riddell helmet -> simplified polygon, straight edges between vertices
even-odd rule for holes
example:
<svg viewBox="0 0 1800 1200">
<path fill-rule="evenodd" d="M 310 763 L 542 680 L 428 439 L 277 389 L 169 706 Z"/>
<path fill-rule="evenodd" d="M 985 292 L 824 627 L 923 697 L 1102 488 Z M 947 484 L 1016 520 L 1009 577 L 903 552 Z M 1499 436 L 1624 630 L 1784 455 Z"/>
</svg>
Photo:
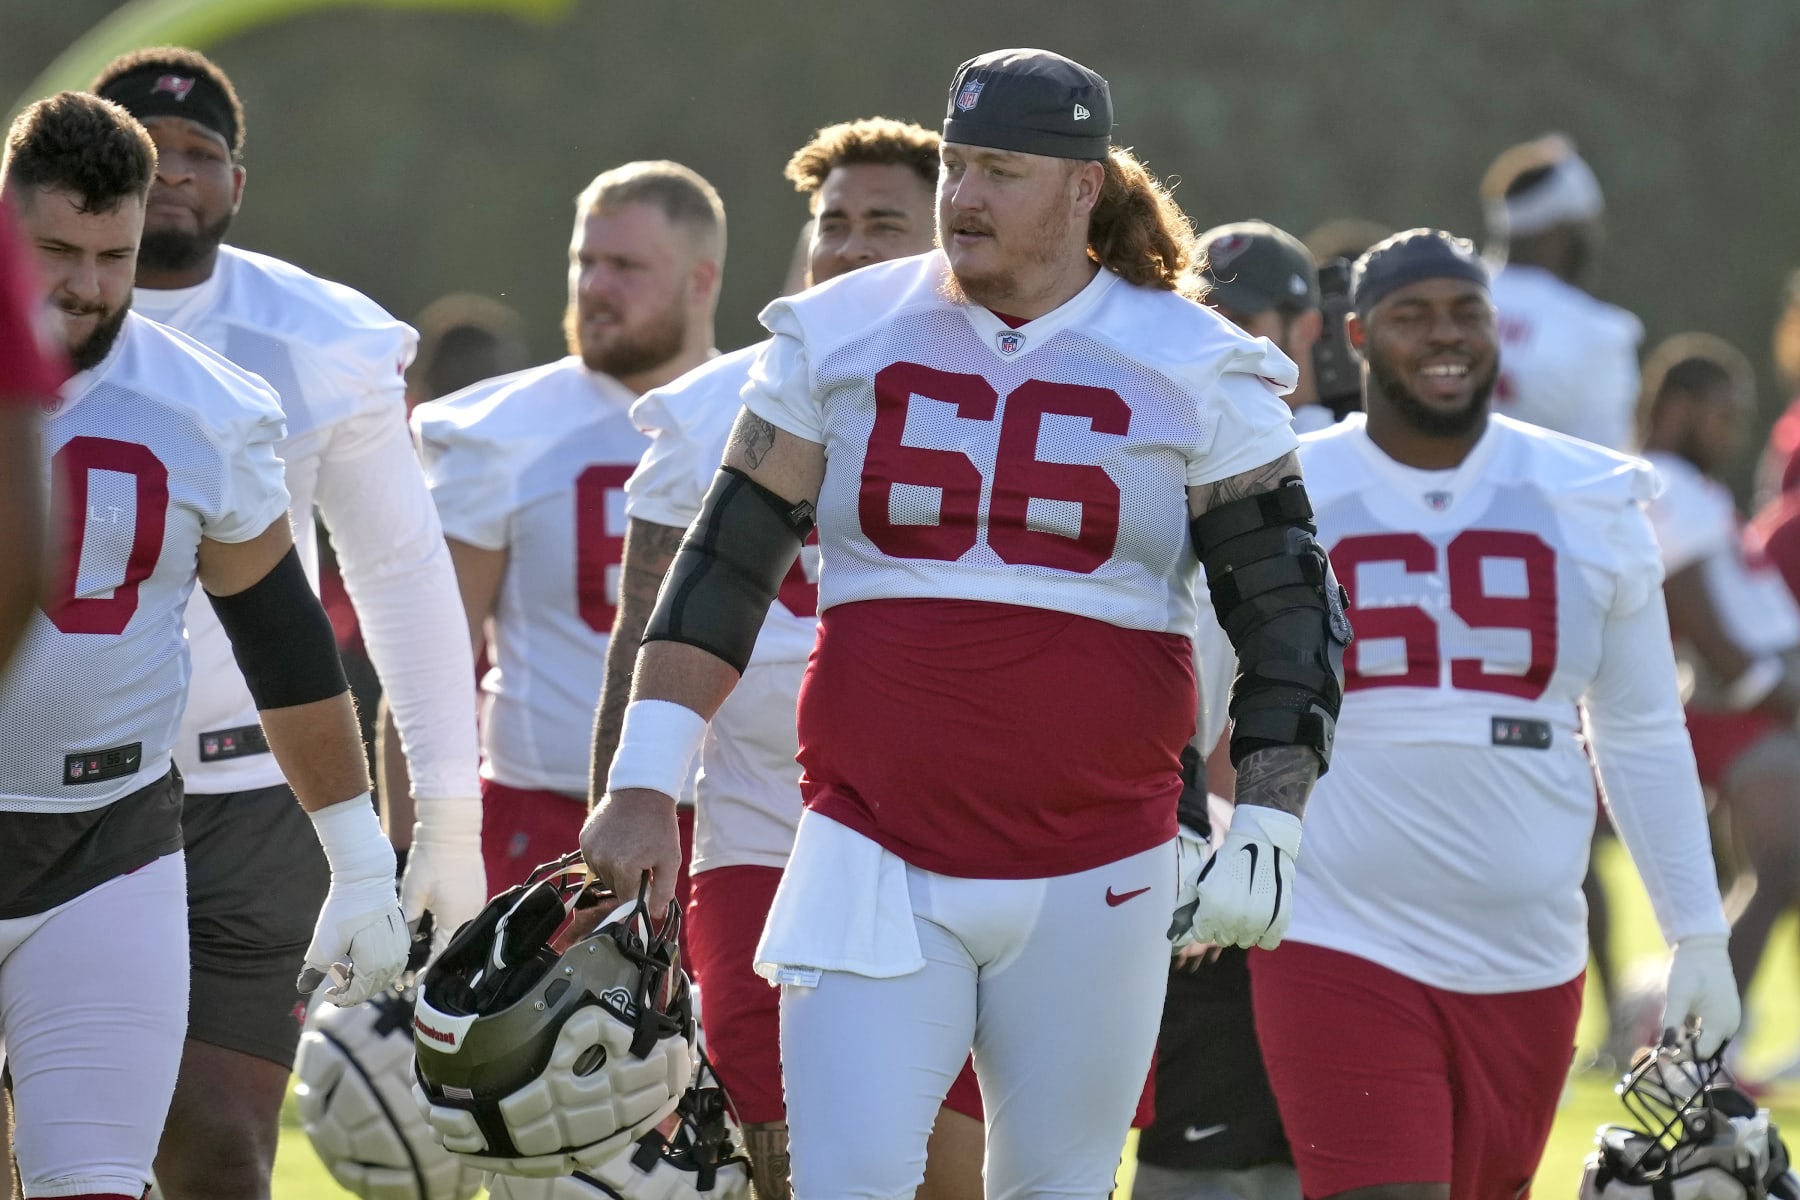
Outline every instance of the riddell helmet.
<svg viewBox="0 0 1800 1200">
<path fill-rule="evenodd" d="M 440 1147 L 412 1100 L 414 990 L 395 988 L 353 1007 L 343 1008 L 327 1003 L 316 1004 L 307 1020 L 295 1060 L 296 1104 L 304 1131 L 335 1180 L 363 1200 L 469 1200 L 481 1187 L 480 1173 Z"/>
<path fill-rule="evenodd" d="M 1588 1200 L 1800 1200 L 1800 1182 L 1790 1170 L 1787 1151 L 1767 1112 L 1735 1086 L 1718 1058 L 1696 1062 L 1685 1045 L 1644 1049 L 1616 1089 L 1637 1126 L 1604 1125 L 1597 1131 L 1597 1149 L 1587 1159 L 1579 1196 Z"/>
<path fill-rule="evenodd" d="M 499 895 L 461 931 L 425 973 L 414 1018 L 416 1058 L 415 1102 L 444 1148 L 487 1170 L 546 1178 L 596 1166 L 612 1158 L 675 1109 L 692 1078 L 694 1029 L 688 983 L 675 948 L 680 912 L 672 902 L 659 929 L 651 921 L 643 899 L 618 907 L 590 933 L 578 937 L 569 930 L 571 914 L 601 904 L 611 896 L 590 883 L 577 853 L 540 868 L 523 884 Z"/>
<path fill-rule="evenodd" d="M 735 1141 L 735 1128 L 727 1115 L 724 1095 L 703 1058 L 693 1087 L 684 1095 L 678 1109 L 680 1124 L 671 1139 L 652 1129 L 617 1156 L 591 1169 L 557 1179 L 531 1179 L 495 1174 L 487 1179 L 491 1200 L 750 1200 L 751 1190 L 747 1161 Z"/>
</svg>

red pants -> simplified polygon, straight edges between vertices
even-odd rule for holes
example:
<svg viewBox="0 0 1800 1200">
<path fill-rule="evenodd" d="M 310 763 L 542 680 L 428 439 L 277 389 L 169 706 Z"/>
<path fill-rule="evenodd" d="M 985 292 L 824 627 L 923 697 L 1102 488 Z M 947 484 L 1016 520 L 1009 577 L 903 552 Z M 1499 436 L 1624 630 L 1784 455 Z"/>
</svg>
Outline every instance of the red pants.
<svg viewBox="0 0 1800 1200">
<path fill-rule="evenodd" d="M 489 898 L 523 882 L 533 870 L 578 848 L 580 830 L 588 812 L 585 799 L 547 790 L 514 788 L 485 778 L 481 781 L 483 808 L 482 845 Z M 677 810 L 682 862 L 676 885 L 676 898 L 685 913 L 689 898 L 689 871 L 693 834 L 693 808 L 681 807 Z M 688 937 L 684 926 L 680 939 L 685 957 Z"/>
<path fill-rule="evenodd" d="M 1584 976 L 1555 987 L 1519 993 L 1465 994 L 1429 987 L 1358 957 L 1291 941 L 1275 951 L 1250 955 L 1256 1029 L 1305 1195 L 1324 1198 L 1353 1189 L 1400 1183 L 1449 1183 L 1451 1200 L 1510 1200 L 1526 1194 L 1548 1138 L 1572 1057 Z"/>
<path fill-rule="evenodd" d="M 711 869 L 694 876 L 688 910 L 689 969 L 701 986 L 705 1051 L 741 1123 L 760 1124 L 785 1120 L 779 1037 L 779 990 L 755 973 L 752 960 L 782 872 L 772 867 L 731 866 Z M 966 1063 L 945 1099 L 944 1106 L 981 1122 L 983 1110 L 972 1066 Z"/>
<path fill-rule="evenodd" d="M 1700 710 L 1691 706 L 1686 709 L 1686 719 L 1701 782 L 1710 787 L 1718 788 L 1736 760 L 1770 733 L 1784 727 L 1777 720 L 1759 711 L 1737 712 Z"/>
</svg>

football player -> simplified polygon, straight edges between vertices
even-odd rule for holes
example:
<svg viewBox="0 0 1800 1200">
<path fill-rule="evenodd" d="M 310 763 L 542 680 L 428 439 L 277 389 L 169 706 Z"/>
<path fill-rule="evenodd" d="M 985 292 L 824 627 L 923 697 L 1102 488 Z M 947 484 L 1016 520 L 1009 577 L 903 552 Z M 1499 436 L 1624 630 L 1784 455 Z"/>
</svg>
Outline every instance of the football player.
<svg viewBox="0 0 1800 1200">
<path fill-rule="evenodd" d="M 1485 174 L 1480 188 L 1493 260 L 1504 263 L 1491 279 L 1491 293 L 1497 309 L 1502 361 L 1492 400 L 1497 412 L 1619 451 L 1632 445 L 1638 386 L 1637 351 L 1643 326 L 1633 314 L 1600 301 L 1584 290 L 1594 274 L 1602 241 L 1603 196 L 1593 171 L 1565 137 L 1553 134 L 1504 151 Z"/>
<path fill-rule="evenodd" d="M 670 162 L 632 162 L 598 176 L 576 199 L 565 326 L 570 355 L 554 363 L 485 382 L 415 409 L 412 420 L 456 568 L 472 644 L 488 646 L 491 667 L 482 681 L 483 846 L 489 890 L 495 894 L 523 881 L 534 867 L 575 850 L 586 808 L 593 713 L 600 694 L 619 595 L 619 566 L 625 537 L 624 484 L 650 443 L 628 416 L 633 400 L 648 389 L 668 383 L 713 355 L 713 323 L 725 252 L 725 211 L 713 187 L 689 168 Z"/>
<path fill-rule="evenodd" d="M 1650 508 L 1663 556 L 1665 598 L 1679 654 L 1694 672 L 1686 719 L 1702 780 L 1726 802 L 1756 878 L 1755 892 L 1734 924 L 1731 951 L 1740 988 L 1748 989 L 1774 922 L 1800 898 L 1800 831 L 1793 817 L 1800 766 L 1800 737 L 1794 723 L 1800 712 L 1800 611 L 1774 562 L 1748 552 L 1734 498 L 1718 475 L 1730 463 L 1755 412 L 1754 370 L 1739 351 L 1713 336 L 1687 333 L 1668 339 L 1651 354 L 1645 369 L 1644 448 L 1665 486 Z"/>
<path fill-rule="evenodd" d="M 133 298 L 135 310 L 179 330 L 265 380 L 281 400 L 287 435 L 276 449 L 285 466 L 298 552 L 310 579 L 319 576 L 314 504 L 328 527 L 371 654 L 395 709 L 412 761 L 420 825 L 402 888 L 404 909 L 415 922 L 427 906 L 446 932 L 475 915 L 485 899 L 480 873 L 474 715 L 455 580 L 439 525 L 404 426 L 403 373 L 417 341 L 412 331 L 360 294 L 281 261 L 222 244 L 244 195 L 244 113 L 230 79 L 215 63 L 191 50 L 165 47 L 133 51 L 110 62 L 92 86 L 142 121 L 159 149 Z M 186 615 L 195 679 L 174 752 L 187 790 L 182 819 L 187 857 L 192 979 L 187 1047 L 157 1164 L 159 1185 L 168 1199 L 264 1200 L 269 1194 L 279 1117 L 304 1014 L 291 992 L 289 961 L 304 947 L 327 885 L 325 864 L 298 818 L 281 764 L 271 755 L 249 690 L 212 608 L 195 596 Z"/>
<path fill-rule="evenodd" d="M 1156 1054 L 1155 1119 L 1139 1136 L 1132 1200 L 1163 1200 L 1220 1195 L 1255 1200 L 1298 1200 L 1300 1188 L 1259 1050 L 1243 1032 L 1252 1026 L 1247 950 L 1193 946 L 1178 952 L 1171 967 Z M 1312 257 L 1298 238 L 1262 221 L 1244 221 L 1221 226 L 1198 235 L 1206 256 L 1203 273 L 1208 285 L 1203 301 L 1252 335 L 1267 338 L 1299 364 L 1307 363 L 1321 328 L 1320 297 Z M 1202 731 L 1193 748 L 1201 761 L 1211 756 L 1224 727 L 1234 661 L 1230 640 L 1210 610 L 1201 610 L 1196 635 Z M 1199 795 L 1184 798 L 1181 819 L 1197 832 L 1212 833 L 1211 814 L 1196 808 L 1205 798 L 1204 771 L 1198 771 Z M 1295 406 L 1294 427 L 1300 433 L 1327 427 L 1335 420 L 1329 409 L 1315 402 Z M 1231 791 L 1227 762 L 1220 788 Z"/>
<path fill-rule="evenodd" d="M 783 1104 L 776 993 L 754 972 L 753 954 L 791 846 L 801 809 L 794 716 L 803 669 L 817 632 L 817 550 L 809 547 L 785 577 L 740 684 L 715 716 L 699 762 L 688 928 L 690 968 L 704 991 L 707 1053 L 743 1125 L 761 1197 L 788 1195 L 785 1108 Z M 715 359 L 670 385 L 647 393 L 632 406 L 632 418 L 652 435 L 651 449 L 625 485 L 627 518 L 621 594 L 595 732 L 595 800 L 603 789 L 630 694 L 634 660 L 661 585 L 685 529 L 699 513 L 724 451 L 759 344 Z M 938 135 L 915 125 L 877 118 L 827 126 L 792 156 L 786 173 L 812 209 L 804 263 L 808 286 L 871 264 L 929 251 L 934 243 L 933 196 L 938 160 Z M 965 1067 L 938 1116 L 921 1197 L 979 1196 L 982 1146 L 981 1107 L 973 1076 Z"/>
<path fill-rule="evenodd" d="M 972 1046 L 988 1119 L 986 1185 L 990 1194 L 1106 1194 L 1149 1066 L 1168 966 L 1170 915 L 1183 898 L 1198 905 L 1189 935 L 1233 945 L 1280 941 L 1305 797 L 1327 758 L 1337 697 L 1326 563 L 1309 536 L 1286 404 L 1296 369 L 1282 354 L 1180 294 L 1193 254 L 1191 230 L 1164 188 L 1110 138 L 1113 110 L 1104 78 L 1045 50 L 1004 50 L 965 62 L 951 86 L 938 187 L 939 252 L 864 267 L 764 310 L 773 338 L 757 356 L 723 466 L 677 555 L 648 628 L 606 794 L 583 834 L 597 873 L 623 887 L 649 870 L 654 904 L 671 896 L 679 858 L 674 800 L 713 715 L 741 677 L 769 605 L 819 514 L 821 627 L 799 698 L 803 817 L 755 960 L 781 987 L 781 1045 L 796 1196 L 911 1196 L 922 1178 L 930 1130 Z M 1193 895 L 1178 886 L 1175 816 L 1181 753 L 1197 726 L 1191 649 L 1197 550 L 1243 586 L 1214 591 L 1245 664 L 1234 698 L 1241 807 L 1229 841 Z"/>
<path fill-rule="evenodd" d="M 133 273 L 157 156 L 149 135 L 120 107 L 86 94 L 64 93 L 27 108 L 9 132 L 3 186 L 36 250 L 49 296 L 64 314 L 68 354 L 80 373 L 64 387 L 45 427 L 62 558 L 0 695 L 8 727 L 0 778 L 0 1034 L 8 1049 L 18 1111 L 16 1148 L 27 1197 L 139 1196 L 144 1191 L 183 1052 L 190 970 L 180 777 L 172 758 L 191 668 L 183 618 L 197 577 L 235 654 L 270 745 L 322 844 L 330 882 L 309 944 L 296 949 L 286 971 L 304 962 L 303 992 L 332 972 L 331 1000 L 356 1004 L 392 981 L 404 964 L 408 939 L 393 887 L 394 856 L 375 818 L 354 717 L 327 619 L 293 547 L 281 461 L 282 411 L 263 383 L 185 337 L 131 312 Z M 285 867 L 297 849 L 290 838 L 272 862 Z"/>
<path fill-rule="evenodd" d="M 0 673 L 5 668 L 35 609 L 43 580 L 44 523 L 40 433 L 42 408 L 50 402 L 67 373 L 47 339 L 44 305 L 10 212 L 0 203 L 0 560 L 9 565 L 0 581 Z"/>
<path fill-rule="evenodd" d="M 1311 802 L 1287 941 L 1250 962 L 1257 1032 L 1306 1196 L 1396 1200 L 1514 1198 L 1530 1186 L 1572 1058 L 1587 950 L 1581 889 L 1592 829 L 1594 786 L 1577 707 L 1582 705 L 1614 822 L 1641 873 L 1673 956 L 1665 1024 L 1699 1022 L 1698 1053 L 1713 1055 L 1740 1020 L 1695 763 L 1683 724 L 1654 536 L 1643 505 L 1656 486 L 1647 463 L 1489 413 L 1499 348 L 1486 268 L 1467 241 L 1419 228 L 1379 242 L 1356 262 L 1349 339 L 1363 356 L 1366 413 L 1303 440 L 1300 450 L 1322 540 L 1349 595 L 1356 640 L 1347 653 L 1338 749 Z"/>
</svg>

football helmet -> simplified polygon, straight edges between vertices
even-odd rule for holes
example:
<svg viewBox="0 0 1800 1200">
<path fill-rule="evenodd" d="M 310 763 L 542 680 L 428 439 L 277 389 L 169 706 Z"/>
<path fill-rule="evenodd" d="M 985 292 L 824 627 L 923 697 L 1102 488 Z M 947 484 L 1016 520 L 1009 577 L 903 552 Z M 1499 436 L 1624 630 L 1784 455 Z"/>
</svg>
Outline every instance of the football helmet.
<svg viewBox="0 0 1800 1200">
<path fill-rule="evenodd" d="M 1790 1169 L 1787 1151 L 1767 1112 L 1736 1087 L 1718 1056 L 1701 1061 L 1693 1058 L 1690 1039 L 1644 1049 L 1616 1089 L 1635 1126 L 1605 1125 L 1596 1134 L 1597 1149 L 1587 1158 L 1579 1195 L 1586 1200 L 1800 1200 L 1800 1182 Z"/>
<path fill-rule="evenodd" d="M 363 1200 L 469 1200 L 481 1186 L 481 1173 L 441 1148 L 412 1100 L 414 989 L 395 987 L 351 1008 L 315 1003 L 305 1025 L 295 1063 L 295 1099 L 302 1127 L 334 1179 Z"/>
<path fill-rule="evenodd" d="M 710 1200 L 750 1200 L 750 1171 L 727 1112 L 725 1098 L 702 1054 L 694 1083 L 678 1104 L 679 1125 L 671 1138 L 653 1129 L 613 1158 L 594 1168 L 557 1179 L 532 1179 L 496 1174 L 488 1178 L 490 1200 Z"/>
<path fill-rule="evenodd" d="M 643 897 L 617 906 L 589 933 L 582 922 L 615 897 L 590 880 L 578 852 L 537 869 L 526 882 L 499 895 L 462 929 L 424 974 L 414 1017 L 416 1062 L 414 1100 L 443 1147 L 486 1170 L 549 1178 L 606 1163 L 676 1109 L 693 1078 L 695 1029 L 689 987 L 675 944 L 681 915 L 672 902 L 661 925 L 652 921 Z"/>
</svg>

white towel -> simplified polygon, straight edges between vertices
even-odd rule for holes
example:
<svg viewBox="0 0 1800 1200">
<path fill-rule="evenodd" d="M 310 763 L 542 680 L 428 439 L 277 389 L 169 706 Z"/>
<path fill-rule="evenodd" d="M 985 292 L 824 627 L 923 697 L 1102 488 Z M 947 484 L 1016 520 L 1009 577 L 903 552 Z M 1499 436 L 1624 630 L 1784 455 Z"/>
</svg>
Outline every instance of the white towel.
<svg viewBox="0 0 1800 1200">
<path fill-rule="evenodd" d="M 905 862 L 873 841 L 809 809 L 801 815 L 794 845 L 755 955 L 755 970 L 773 984 L 816 982 L 818 972 L 831 969 L 878 979 L 905 976 L 925 966 L 914 921 Z"/>
</svg>

